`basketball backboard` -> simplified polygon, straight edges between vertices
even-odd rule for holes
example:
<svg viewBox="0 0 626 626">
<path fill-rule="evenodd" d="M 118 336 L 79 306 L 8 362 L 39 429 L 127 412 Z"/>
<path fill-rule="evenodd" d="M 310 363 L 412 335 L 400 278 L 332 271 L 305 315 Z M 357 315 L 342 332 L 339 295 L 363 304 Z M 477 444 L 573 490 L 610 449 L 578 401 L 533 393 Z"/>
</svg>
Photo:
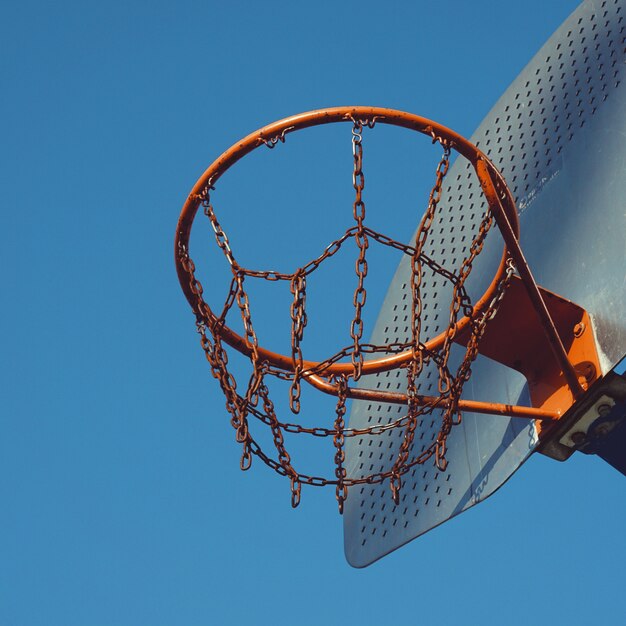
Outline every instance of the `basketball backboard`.
<svg viewBox="0 0 626 626">
<path fill-rule="evenodd" d="M 502 172 L 515 198 L 519 213 L 522 247 L 539 284 L 582 306 L 591 316 L 603 375 L 612 371 L 626 353 L 626 217 L 626 151 L 623 140 L 626 135 L 626 86 L 624 82 L 624 16 L 626 4 L 623 0 L 598 0 L 585 2 L 560 27 L 505 92 L 471 138 Z M 419 465 L 406 475 L 399 504 L 390 500 L 388 484 L 372 484 L 354 488 L 344 507 L 345 554 L 351 566 L 363 567 L 487 498 L 501 486 L 536 450 L 539 442 L 535 423 L 530 420 L 464 413 L 461 425 L 452 430 L 448 440 L 448 470 L 441 471 L 434 465 Z M 465 251 L 463 241 L 477 229 L 484 207 L 478 183 L 467 163 L 458 159 L 447 176 L 442 201 L 457 218 L 438 220 L 436 254 L 453 264 Z M 518 372 L 479 356 L 463 396 L 472 399 L 487 399 L 512 404 L 529 404 L 527 381 Z M 387 471 L 397 457 L 402 431 L 390 430 L 382 437 L 353 437 L 346 441 L 346 466 L 349 477 Z M 371 342 L 375 344 L 407 341 L 409 330 L 406 296 L 410 271 L 409 259 L 403 259 L 388 290 Z M 398 418 L 403 406 L 354 404 L 348 425 L 353 429 L 388 423 Z M 436 336 L 447 323 L 436 311 L 449 306 L 449 295 L 442 284 L 424 304 L 425 334 Z M 363 377 L 362 385 L 403 392 L 407 381 L 393 371 Z M 485 290 L 502 249 L 494 244 L 483 251 L 477 261 L 484 283 L 476 282 L 473 288 Z M 422 438 L 414 440 L 412 454 L 417 455 L 437 433 L 436 419 L 420 425 Z M 423 394 L 436 393 L 436 376 L 430 384 L 427 377 L 418 390 Z M 435 288 L 439 277 L 431 276 Z"/>
</svg>

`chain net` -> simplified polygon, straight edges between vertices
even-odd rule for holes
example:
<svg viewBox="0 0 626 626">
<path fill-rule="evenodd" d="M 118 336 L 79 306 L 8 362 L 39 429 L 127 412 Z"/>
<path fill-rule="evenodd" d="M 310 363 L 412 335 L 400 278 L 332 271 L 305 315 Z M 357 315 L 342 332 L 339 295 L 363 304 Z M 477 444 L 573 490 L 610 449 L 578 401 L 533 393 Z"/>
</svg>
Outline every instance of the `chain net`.
<svg viewBox="0 0 626 626">
<path fill-rule="evenodd" d="M 289 478 L 293 508 L 299 505 L 302 485 L 319 486 L 334 485 L 340 514 L 350 488 L 356 485 L 389 482 L 391 497 L 398 504 L 402 487 L 402 477 L 413 467 L 433 459 L 440 471 L 446 469 L 446 442 L 452 428 L 461 422 L 462 416 L 458 406 L 464 383 L 470 378 L 472 364 L 477 357 L 479 343 L 488 322 L 496 313 L 513 270 L 510 262 L 488 306 L 477 315 L 465 286 L 475 261 L 495 220 L 487 206 L 464 260 L 456 271 L 447 270 L 424 252 L 442 195 L 442 188 L 450 164 L 451 144 L 433 134 L 432 138 L 443 150 L 426 208 L 412 245 L 407 245 L 375 231 L 365 224 L 366 209 L 363 194 L 365 179 L 363 171 L 363 127 L 373 128 L 375 120 L 353 120 L 352 134 L 354 203 L 353 210 L 354 225 L 328 246 L 322 254 L 290 274 L 246 269 L 237 263 L 226 234 L 220 225 L 210 199 L 211 184 L 207 186 L 199 199 L 232 274 L 229 292 L 220 315 L 214 315 L 203 298 L 203 288 L 196 276 L 195 266 L 185 246 L 179 250 L 181 265 L 188 276 L 190 289 L 196 300 L 196 323 L 201 345 L 213 375 L 219 383 L 237 442 L 241 445 L 240 469 L 248 470 L 254 455 L 279 474 Z M 357 285 L 353 297 L 354 316 L 350 325 L 351 344 L 306 370 L 301 345 L 307 321 L 306 306 L 307 277 L 351 239 L 355 241 L 358 252 L 355 267 Z M 367 253 L 371 240 L 399 251 L 410 258 L 410 336 L 408 342 L 376 345 L 363 342 L 363 311 L 366 301 Z M 358 429 L 345 427 L 345 417 L 350 381 L 358 381 L 363 372 L 364 354 L 395 354 L 409 350 L 411 359 L 404 365 L 408 399 L 405 415 L 387 424 L 380 424 Z M 291 294 L 291 368 L 282 368 L 260 358 L 246 287 L 246 279 L 288 282 Z M 289 405 L 293 415 L 300 412 L 301 383 L 312 375 L 319 376 L 335 386 L 337 399 L 333 426 L 310 427 L 279 420 L 265 380 L 270 376 L 289 382 Z M 392 429 L 399 429 L 403 434 L 395 462 L 389 470 L 356 477 L 346 475 L 344 442 L 347 437 L 380 435 Z M 423 271 L 425 266 L 451 284 L 452 296 L 449 318 L 441 347 L 435 352 L 426 348 L 422 334 Z M 309 475 L 295 470 L 285 444 L 284 432 L 331 438 L 334 448 L 334 478 Z M 228 311 L 239 308 L 252 369 L 250 380 L 240 388 L 229 368 L 228 353 L 221 333 Z M 413 442 L 420 417 L 436 411 L 441 415 L 438 435 L 419 455 L 413 455 Z M 417 393 L 419 377 L 426 364 L 434 365 L 438 373 L 439 396 L 427 402 Z M 450 361 L 451 348 L 457 332 L 457 324 L 463 316 L 470 319 L 470 334 L 460 364 L 453 370 Z M 267 454 L 251 435 L 248 423 L 252 418 L 270 427 L 276 455 Z M 348 359 L 352 364 L 351 373 L 338 375 L 329 371 L 332 365 Z M 266 143 L 271 149 L 277 143 Z"/>
</svg>

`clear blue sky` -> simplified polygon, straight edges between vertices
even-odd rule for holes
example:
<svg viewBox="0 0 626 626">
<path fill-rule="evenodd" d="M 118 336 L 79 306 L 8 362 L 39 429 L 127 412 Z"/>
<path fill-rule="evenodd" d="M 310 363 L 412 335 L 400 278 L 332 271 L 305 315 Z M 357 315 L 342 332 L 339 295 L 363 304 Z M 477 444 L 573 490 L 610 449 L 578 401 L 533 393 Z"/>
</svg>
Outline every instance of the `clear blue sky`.
<svg viewBox="0 0 626 626">
<path fill-rule="evenodd" d="M 286 484 L 259 463 L 246 475 L 238 470 L 238 453 L 220 396 L 200 352 L 189 308 L 179 289 L 173 265 L 172 239 L 181 204 L 198 176 L 220 152 L 253 129 L 290 114 L 335 104 L 371 104 L 408 110 L 439 120 L 469 136 L 508 85 L 577 4 L 575 0 L 526 0 L 522 2 L 359 2 L 61 2 L 8 3 L 0 10 L 2 158 L 0 362 L 0 624 L 4 626 L 231 625 L 554 624 L 623 624 L 624 478 L 597 459 L 581 457 L 562 464 L 535 455 L 496 496 L 363 571 L 350 568 L 344 560 L 341 523 L 330 491 L 305 492 L 301 508 L 291 511 Z M 235 215 L 233 225 L 245 249 L 256 237 Z M 287 216 L 290 205 L 278 203 L 266 214 Z"/>
</svg>

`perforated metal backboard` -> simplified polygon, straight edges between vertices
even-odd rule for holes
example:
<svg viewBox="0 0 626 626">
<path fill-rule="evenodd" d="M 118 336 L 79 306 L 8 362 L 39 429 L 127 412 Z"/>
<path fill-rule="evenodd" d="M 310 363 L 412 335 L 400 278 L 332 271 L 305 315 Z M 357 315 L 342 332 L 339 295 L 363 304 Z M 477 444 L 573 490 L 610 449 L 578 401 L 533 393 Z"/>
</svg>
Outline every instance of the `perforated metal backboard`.
<svg viewBox="0 0 626 626">
<path fill-rule="evenodd" d="M 616 364 L 626 352 L 626 216 L 626 86 L 624 82 L 624 19 L 626 0 L 596 0 L 583 3 L 555 33 L 504 94 L 471 138 L 501 170 L 515 196 L 520 216 L 522 246 L 538 283 L 584 307 L 592 318 L 604 373 Z M 405 477 L 399 505 L 393 504 L 387 483 L 355 487 L 346 502 L 344 517 L 345 554 L 350 564 L 361 568 L 488 497 L 498 489 L 534 451 L 538 441 L 532 421 L 466 413 L 460 426 L 453 428 L 448 440 L 448 470 L 440 473 L 432 463 L 414 467 Z M 441 204 L 450 208 L 434 226 L 433 252 L 454 267 L 462 258 L 485 209 L 472 167 L 458 160 L 449 172 Z M 520 374 L 479 356 L 464 392 L 466 398 L 528 405 L 526 382 Z M 392 281 L 373 334 L 372 343 L 406 342 L 410 336 L 408 302 L 409 262 L 403 259 Z M 350 437 L 346 445 L 348 475 L 357 477 L 392 468 L 403 433 L 393 428 L 381 437 Z M 431 283 L 422 318 L 424 336 L 435 337 L 446 325 L 451 293 L 434 276 L 423 277 Z M 406 408 L 399 406 L 356 403 L 350 417 L 350 427 L 360 428 L 397 419 Z M 490 282 L 501 253 L 501 241 L 492 238 L 477 264 L 472 287 L 479 294 Z M 388 372 L 363 379 L 362 385 L 404 392 L 406 378 L 399 372 Z M 412 453 L 415 457 L 436 437 L 439 427 L 435 416 L 419 423 Z M 436 395 L 437 376 L 427 370 L 420 383 L 419 393 Z"/>
</svg>

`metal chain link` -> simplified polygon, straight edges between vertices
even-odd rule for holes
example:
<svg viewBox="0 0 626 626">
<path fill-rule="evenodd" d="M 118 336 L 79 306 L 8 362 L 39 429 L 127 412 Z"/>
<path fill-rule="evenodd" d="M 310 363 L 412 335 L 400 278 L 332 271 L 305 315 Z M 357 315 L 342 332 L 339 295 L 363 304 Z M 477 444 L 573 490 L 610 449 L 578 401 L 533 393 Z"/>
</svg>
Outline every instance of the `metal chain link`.
<svg viewBox="0 0 626 626">
<path fill-rule="evenodd" d="M 294 368 L 293 377 L 293 381 L 290 390 L 290 405 L 291 411 L 295 414 L 299 413 L 300 409 L 301 377 L 303 366 L 303 357 L 300 342 L 302 341 L 304 329 L 307 323 L 307 316 L 305 311 L 306 301 L 306 276 L 302 270 L 296 273 L 291 281 L 290 288 L 294 298 L 290 310 L 292 323 L 291 326 L 291 346 L 292 360 Z"/>
<path fill-rule="evenodd" d="M 411 257 L 411 274 L 410 278 L 411 298 L 411 348 L 413 357 L 407 369 L 408 418 L 409 418 L 402 443 L 392 470 L 392 476 L 390 480 L 390 487 L 394 503 L 399 504 L 400 491 L 402 483 L 399 471 L 406 462 L 413 443 L 419 412 L 415 401 L 417 393 L 416 385 L 424 364 L 424 352 L 420 341 L 422 304 L 421 296 L 422 266 L 422 251 L 424 250 L 442 193 L 442 186 L 449 167 L 450 149 L 448 143 L 442 142 L 444 150 L 443 155 L 436 169 L 436 180 L 430 193 L 427 208 L 421 221 L 416 234 L 415 248 Z"/>
<path fill-rule="evenodd" d="M 359 255 L 355 265 L 356 274 L 358 278 L 358 284 L 353 295 L 353 303 L 355 310 L 354 318 L 351 323 L 351 329 L 350 333 L 354 343 L 353 351 L 351 357 L 353 368 L 353 379 L 356 381 L 360 379 L 364 360 L 360 347 L 360 342 L 363 332 L 362 310 L 365 304 L 367 295 L 364 285 L 364 281 L 368 271 L 366 252 L 369 246 L 368 238 L 364 226 L 365 212 L 365 204 L 362 198 L 365 181 L 362 169 L 363 157 L 362 134 L 363 125 L 362 121 L 354 121 L 352 130 L 353 164 L 353 186 L 355 190 L 355 199 L 353 205 L 353 216 L 357 224 L 357 229 L 354 235 L 359 251 Z"/>
<path fill-rule="evenodd" d="M 344 442 L 345 438 L 344 433 L 344 418 L 346 411 L 347 389 L 348 385 L 346 376 L 341 376 L 337 381 L 339 391 L 336 409 L 336 417 L 334 427 L 335 433 L 333 437 L 333 442 L 336 449 L 335 458 L 335 475 L 337 479 L 336 490 L 336 498 L 338 505 L 339 513 L 343 515 L 344 505 L 349 490 L 345 484 L 346 476 L 346 470 L 344 466 L 345 457 Z"/>
<path fill-rule="evenodd" d="M 298 478 L 298 474 L 292 466 L 290 456 L 285 447 L 283 433 L 275 413 L 274 406 L 269 396 L 269 391 L 266 385 L 262 383 L 259 388 L 259 394 L 263 401 L 263 405 L 265 413 L 269 420 L 274 442 L 278 455 L 278 463 L 284 469 L 285 473 L 290 479 L 291 497 L 292 507 L 297 507 L 300 502 L 301 484 Z"/>
<path fill-rule="evenodd" d="M 442 414 L 442 425 L 438 436 L 435 462 L 437 467 L 443 472 L 447 467 L 446 453 L 447 443 L 447 438 L 451 430 L 452 426 L 460 424 L 462 418 L 458 408 L 458 402 L 461 396 L 463 386 L 466 381 L 460 374 L 471 371 L 471 365 L 478 354 L 477 345 L 475 352 L 472 347 L 472 341 L 468 344 L 461 364 L 455 376 L 451 376 L 447 367 L 452 345 L 457 332 L 457 323 L 462 309 L 463 315 L 473 319 L 473 307 L 467 293 L 461 290 L 471 271 L 473 263 L 477 255 L 482 251 L 486 236 L 494 222 L 490 209 L 487 209 L 482 219 L 477 233 L 470 246 L 470 254 L 465 258 L 457 275 L 457 281 L 454 285 L 448 327 L 445 333 L 444 343 L 441 349 L 443 361 L 439 368 L 439 391 L 442 396 L 450 398 L 450 402 Z"/>
</svg>

